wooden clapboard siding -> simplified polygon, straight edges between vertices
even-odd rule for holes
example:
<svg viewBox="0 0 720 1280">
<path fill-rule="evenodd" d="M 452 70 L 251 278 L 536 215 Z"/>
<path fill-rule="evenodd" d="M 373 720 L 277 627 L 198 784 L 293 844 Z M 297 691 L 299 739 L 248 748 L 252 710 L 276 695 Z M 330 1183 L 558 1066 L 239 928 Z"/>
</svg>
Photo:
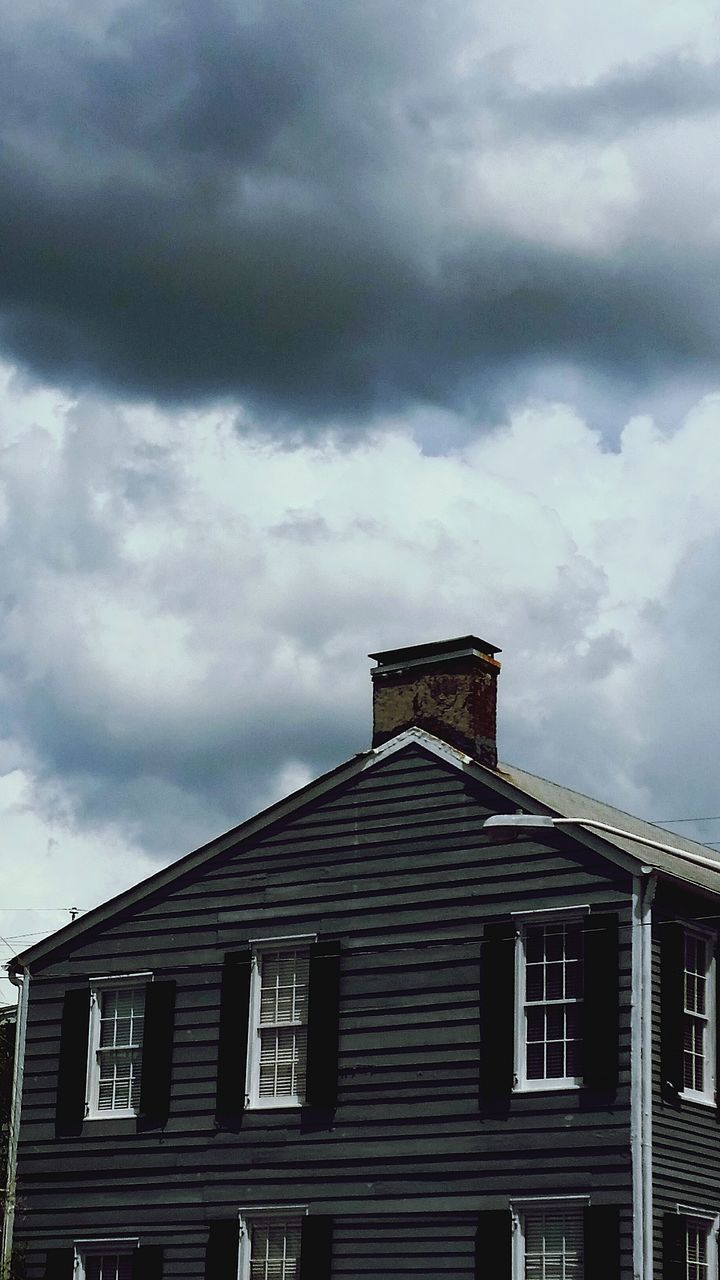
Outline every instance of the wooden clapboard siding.
<svg viewBox="0 0 720 1280">
<path fill-rule="evenodd" d="M 717 1108 L 681 1099 L 673 1104 L 663 1097 L 661 1066 L 661 933 L 665 920 L 680 919 L 687 923 L 694 921 L 706 928 L 719 926 L 717 900 L 674 887 L 671 891 L 660 885 L 654 908 L 652 986 L 653 1032 L 653 1160 L 655 1275 L 662 1277 L 662 1244 L 663 1214 L 681 1204 L 720 1214 L 720 1117 Z"/>
<path fill-rule="evenodd" d="M 338 1277 L 404 1275 L 430 1278 L 444 1271 L 460 1280 L 473 1274 L 475 1216 L 482 1207 L 507 1207 L 509 1197 L 591 1192 L 594 1203 L 622 1205 L 624 1274 L 630 1275 L 631 1198 L 629 1132 L 630 884 L 628 874 L 563 837 L 494 842 L 481 823 L 506 803 L 415 747 L 357 776 L 353 782 L 219 858 L 53 956 L 32 975 L 19 1173 L 21 1206 L 16 1229 L 28 1247 L 29 1280 L 40 1271 L 42 1249 L 82 1235 L 138 1233 L 166 1246 L 165 1277 L 202 1276 L 206 1222 L 254 1204 L 298 1202 L 336 1217 L 334 1272 Z M 513 912 L 566 904 L 618 911 L 620 926 L 620 1084 L 612 1104 L 590 1105 L 583 1090 L 514 1096 L 507 1115 L 489 1116 L 479 1105 L 479 981 L 483 925 Z M 216 1127 L 215 1110 L 220 987 L 224 955 L 254 938 L 294 932 L 341 939 L 341 990 L 338 1106 L 332 1116 L 311 1116 L 303 1108 L 246 1112 L 235 1128 Z M 94 975 L 145 970 L 177 983 L 170 1116 L 162 1129 L 139 1133 L 133 1120 L 86 1121 L 81 1138 L 55 1138 L 54 1117 L 59 1023 L 65 990 Z"/>
</svg>

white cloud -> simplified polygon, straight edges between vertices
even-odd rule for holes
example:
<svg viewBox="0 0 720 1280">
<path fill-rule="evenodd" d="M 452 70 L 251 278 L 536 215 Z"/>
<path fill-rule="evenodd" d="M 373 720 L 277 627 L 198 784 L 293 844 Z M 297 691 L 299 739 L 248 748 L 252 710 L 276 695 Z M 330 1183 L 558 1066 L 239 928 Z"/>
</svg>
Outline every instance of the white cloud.
<svg viewBox="0 0 720 1280">
<path fill-rule="evenodd" d="M 525 84 L 535 87 L 569 83 L 588 84 L 617 66 L 660 57 L 678 48 L 699 59 L 711 61 L 720 53 L 720 32 L 715 5 L 708 0 L 634 0 L 630 3 L 613 3 L 600 6 L 578 5 L 569 0 L 548 0 L 540 12 L 525 0 L 508 0 L 504 4 L 485 8 L 483 16 L 484 25 L 483 44 L 491 42 L 499 49 L 510 47 L 515 52 L 515 69 Z"/>
<path fill-rule="evenodd" d="M 715 812 L 714 776 L 695 764 L 717 757 L 719 716 L 711 713 L 720 619 L 710 568 L 720 528 L 716 496 L 720 474 L 720 397 L 705 398 L 670 432 L 639 416 L 627 423 L 614 453 L 571 407 L 544 402 L 529 403 L 501 428 L 448 456 L 425 456 L 402 421 L 344 449 L 330 439 L 288 451 L 239 432 L 229 409 L 177 416 L 86 399 L 71 405 L 9 380 L 3 393 L 2 420 L 14 424 L 0 453 L 0 589 L 6 617 L 0 641 L 0 697 L 3 840 L 0 869 L 7 907 L 0 930 L 9 941 L 61 922 L 66 906 L 88 907 L 368 744 L 370 716 L 367 651 L 473 631 L 504 648 L 500 701 L 501 749 L 514 762 L 654 817 L 670 806 Z M 673 722 L 683 759 L 658 748 Z"/>
</svg>

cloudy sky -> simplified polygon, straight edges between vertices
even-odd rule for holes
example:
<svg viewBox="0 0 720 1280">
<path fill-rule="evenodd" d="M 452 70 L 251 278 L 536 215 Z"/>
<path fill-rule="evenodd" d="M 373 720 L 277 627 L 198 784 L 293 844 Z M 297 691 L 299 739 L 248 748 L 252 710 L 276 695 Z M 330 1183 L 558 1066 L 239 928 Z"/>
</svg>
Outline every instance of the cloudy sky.
<svg viewBox="0 0 720 1280">
<path fill-rule="evenodd" d="M 369 743 L 369 651 L 474 631 L 503 649 L 499 740 L 503 758 L 656 819 L 718 815 L 720 590 L 720 20 L 711 0 L 624 0 L 624 4 L 459 0 L 0 0 L 0 794 L 0 959 L 161 866 Z M 677 826 L 679 831 L 720 842 L 720 820 Z"/>
</svg>

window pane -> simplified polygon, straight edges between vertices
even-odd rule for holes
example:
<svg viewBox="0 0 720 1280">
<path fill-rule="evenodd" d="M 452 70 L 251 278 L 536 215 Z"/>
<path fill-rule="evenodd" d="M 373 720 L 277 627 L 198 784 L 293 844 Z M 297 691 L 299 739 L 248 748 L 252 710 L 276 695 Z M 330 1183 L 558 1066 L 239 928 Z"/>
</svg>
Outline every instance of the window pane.
<svg viewBox="0 0 720 1280">
<path fill-rule="evenodd" d="M 529 1001 L 539 1001 L 543 1000 L 545 996 L 544 975 L 544 968 L 542 964 L 528 964 L 526 974 L 526 996 Z"/>
<path fill-rule="evenodd" d="M 542 962 L 544 958 L 544 930 L 542 926 L 532 926 L 527 928 L 525 942 L 525 952 L 528 963 L 533 962 Z"/>
<path fill-rule="evenodd" d="M 547 964 L 546 973 L 546 998 L 550 1000 L 562 999 L 564 995 L 564 966 L 561 961 Z"/>
<path fill-rule="evenodd" d="M 561 924 L 560 925 L 546 926 L 545 954 L 548 961 L 559 960 L 563 960 L 564 946 L 564 928 Z"/>
</svg>

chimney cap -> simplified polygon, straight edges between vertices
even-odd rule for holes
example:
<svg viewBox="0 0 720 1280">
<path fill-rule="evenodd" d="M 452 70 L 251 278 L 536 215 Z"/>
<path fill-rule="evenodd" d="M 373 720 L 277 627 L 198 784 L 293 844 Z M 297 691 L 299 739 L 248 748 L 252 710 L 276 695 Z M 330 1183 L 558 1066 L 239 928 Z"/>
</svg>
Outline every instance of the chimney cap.
<svg viewBox="0 0 720 1280">
<path fill-rule="evenodd" d="M 385 671 L 419 665 L 427 665 L 471 657 L 493 657 L 502 650 L 473 635 L 467 635 L 462 637 L 430 643 L 416 645 L 369 654 L 368 656 L 379 664 L 373 671 L 372 676 Z"/>
</svg>

